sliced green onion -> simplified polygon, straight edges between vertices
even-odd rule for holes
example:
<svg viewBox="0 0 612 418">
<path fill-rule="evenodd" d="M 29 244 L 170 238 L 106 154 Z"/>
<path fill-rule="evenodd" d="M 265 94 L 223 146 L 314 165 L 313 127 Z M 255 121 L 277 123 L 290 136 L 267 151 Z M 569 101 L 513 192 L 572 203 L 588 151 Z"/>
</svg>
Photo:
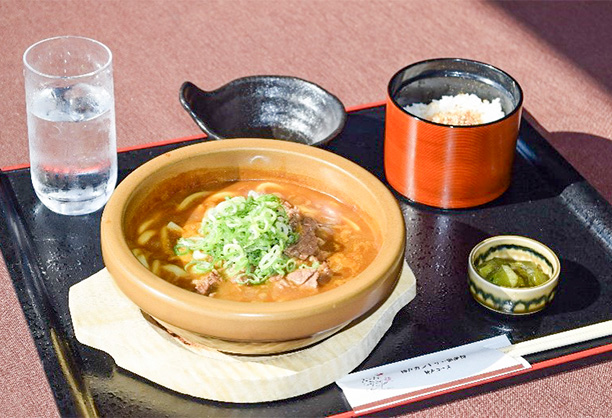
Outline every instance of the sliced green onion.
<svg viewBox="0 0 612 418">
<path fill-rule="evenodd" d="M 298 234 L 289 226 L 289 220 L 281 199 L 275 195 L 250 192 L 246 198 L 241 196 L 227 198 L 205 214 L 198 232 L 199 236 L 179 239 L 174 251 L 178 256 L 194 251 L 194 261 L 188 264 L 193 272 L 207 272 L 215 268 L 225 271 L 239 282 L 246 284 L 261 284 L 274 275 L 284 275 L 296 269 L 297 265 L 296 261 L 285 255 L 283 251 L 298 240 Z M 201 257 L 202 253 L 209 257 Z"/>
<path fill-rule="evenodd" d="M 186 255 L 190 252 L 190 248 L 189 247 L 185 245 L 177 244 L 176 246 L 175 244 L 174 251 L 175 255 L 179 256 Z"/>
</svg>

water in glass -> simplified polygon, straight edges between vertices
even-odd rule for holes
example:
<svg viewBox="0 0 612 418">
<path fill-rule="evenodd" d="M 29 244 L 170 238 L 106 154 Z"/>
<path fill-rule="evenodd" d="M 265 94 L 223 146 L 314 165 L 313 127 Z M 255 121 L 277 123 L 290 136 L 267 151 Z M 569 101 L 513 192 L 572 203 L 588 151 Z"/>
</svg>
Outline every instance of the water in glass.
<svg viewBox="0 0 612 418">
<path fill-rule="evenodd" d="M 28 111 L 28 127 L 30 150 L 31 173 L 34 189 L 39 198 L 49 209 L 62 214 L 77 215 L 90 213 L 99 209 L 105 204 L 113 190 L 117 179 L 117 162 L 113 97 L 103 88 L 81 83 L 72 86 L 47 88 L 37 92 L 31 100 Z"/>
<path fill-rule="evenodd" d="M 117 165 L 112 58 L 111 50 L 98 41 L 82 37 L 61 36 L 43 40 L 32 45 L 24 53 L 24 68 L 31 174 L 34 190 L 44 205 L 55 212 L 68 215 L 80 215 L 93 212 L 101 208 L 111 195 L 117 180 Z"/>
</svg>

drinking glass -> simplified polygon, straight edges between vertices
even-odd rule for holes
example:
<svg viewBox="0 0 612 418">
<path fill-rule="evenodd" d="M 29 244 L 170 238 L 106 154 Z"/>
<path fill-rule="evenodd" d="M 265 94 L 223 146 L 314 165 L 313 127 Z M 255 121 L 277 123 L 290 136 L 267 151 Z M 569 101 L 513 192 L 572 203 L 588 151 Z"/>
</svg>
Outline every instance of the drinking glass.
<svg viewBox="0 0 612 418">
<path fill-rule="evenodd" d="M 47 208 L 57 213 L 68 215 L 80 215 L 93 212 L 101 208 L 112 194 L 117 178 L 117 162 L 112 55 L 110 49 L 98 41 L 82 37 L 62 36 L 39 41 L 28 48 L 23 55 L 31 176 L 33 186 L 37 196 Z"/>
</svg>

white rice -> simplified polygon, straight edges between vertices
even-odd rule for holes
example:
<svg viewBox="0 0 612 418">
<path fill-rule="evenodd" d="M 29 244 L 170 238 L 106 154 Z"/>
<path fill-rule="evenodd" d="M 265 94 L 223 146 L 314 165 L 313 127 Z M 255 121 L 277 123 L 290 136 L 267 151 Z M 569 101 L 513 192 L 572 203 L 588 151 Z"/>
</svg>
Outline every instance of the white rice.
<svg viewBox="0 0 612 418">
<path fill-rule="evenodd" d="M 407 111 L 423 119 L 434 122 L 450 125 L 473 125 L 489 123 L 504 117 L 505 113 L 503 112 L 499 97 L 491 101 L 481 99 L 476 94 L 466 94 L 462 93 L 455 96 L 443 96 L 438 100 L 433 100 L 430 104 L 417 103 L 404 107 Z"/>
</svg>

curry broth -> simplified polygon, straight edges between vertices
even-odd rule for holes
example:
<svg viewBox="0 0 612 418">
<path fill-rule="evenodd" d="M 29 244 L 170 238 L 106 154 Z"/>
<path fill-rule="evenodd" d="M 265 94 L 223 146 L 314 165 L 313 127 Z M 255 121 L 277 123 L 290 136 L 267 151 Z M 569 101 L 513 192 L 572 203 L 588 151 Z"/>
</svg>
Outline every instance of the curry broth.
<svg viewBox="0 0 612 418">
<path fill-rule="evenodd" d="M 263 194 L 274 194 L 298 208 L 304 215 L 315 219 L 321 225 L 316 234 L 326 242 L 322 249 L 330 253 L 327 262 L 333 274 L 329 282 L 316 288 L 307 288 L 303 286 L 282 286 L 272 279 L 261 285 L 245 285 L 223 280 L 209 296 L 222 299 L 249 302 L 269 302 L 293 300 L 326 291 L 342 285 L 365 269 L 377 255 L 380 243 L 375 234 L 356 208 L 345 204 L 328 195 L 306 187 L 283 181 L 242 180 L 231 182 L 212 184 L 194 193 L 194 189 L 178 190 L 174 193 L 165 193 L 163 198 L 157 198 L 142 205 L 143 210 L 135 214 L 126 229 L 127 242 L 136 257 L 155 274 L 169 282 L 195 292 L 195 283 L 202 275 L 185 271 L 184 266 L 191 260 L 192 254 L 177 256 L 174 252 L 174 246 L 179 238 L 197 236 L 204 213 L 228 197 L 246 196 L 250 190 Z"/>
</svg>

